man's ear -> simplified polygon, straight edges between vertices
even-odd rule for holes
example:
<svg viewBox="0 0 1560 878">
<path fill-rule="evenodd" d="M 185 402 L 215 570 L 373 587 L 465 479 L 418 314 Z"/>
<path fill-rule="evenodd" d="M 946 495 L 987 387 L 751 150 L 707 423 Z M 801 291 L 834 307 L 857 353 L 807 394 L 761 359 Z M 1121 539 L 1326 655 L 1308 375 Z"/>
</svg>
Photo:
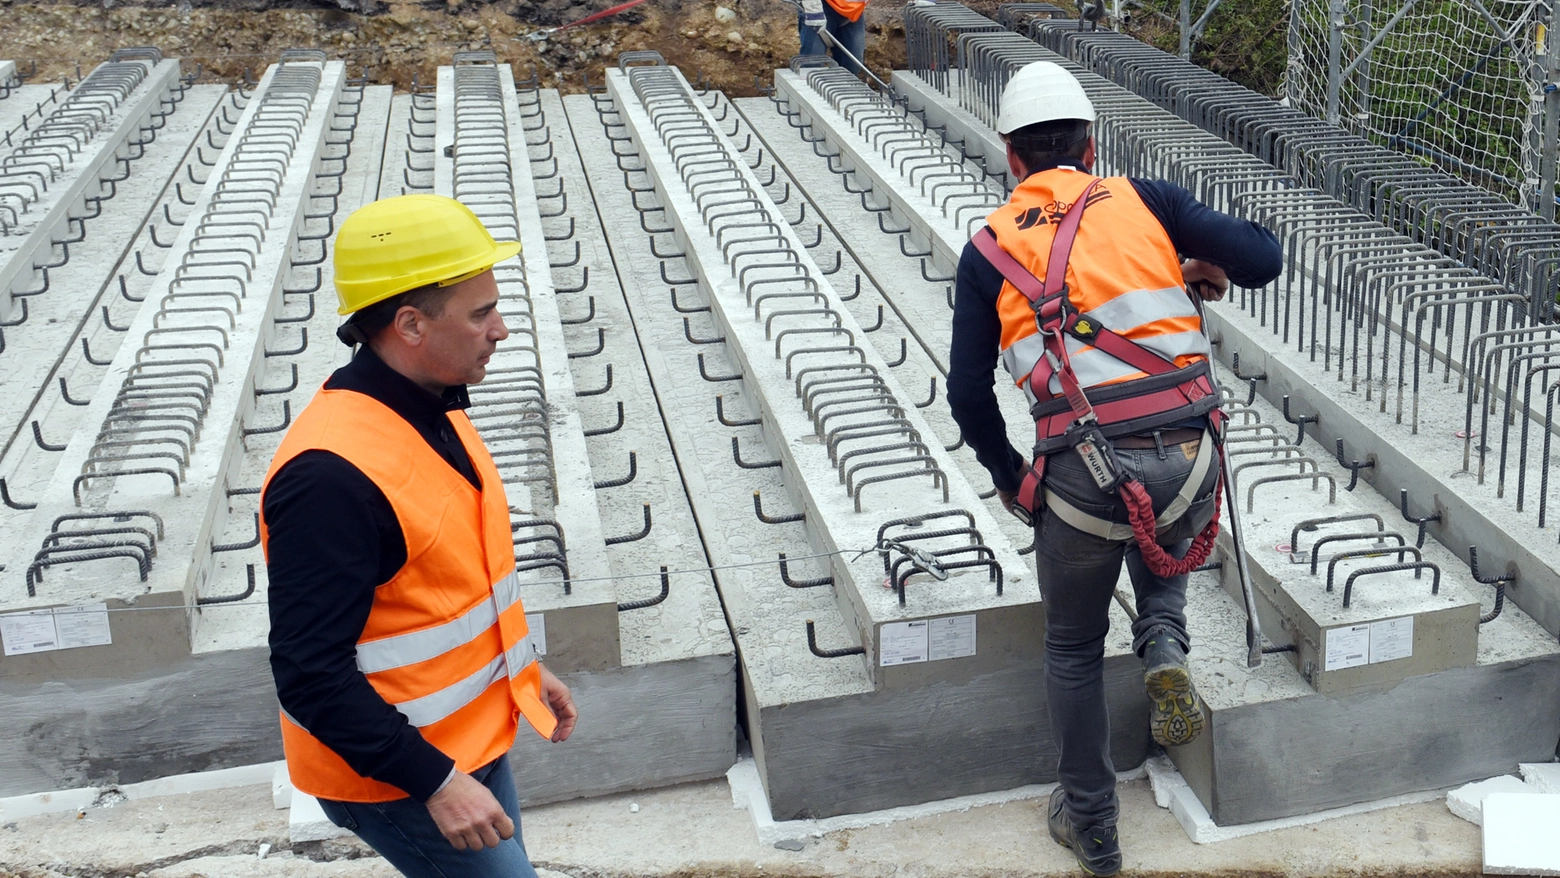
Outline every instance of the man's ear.
<svg viewBox="0 0 1560 878">
<path fill-rule="evenodd" d="M 418 346 L 423 339 L 422 324 L 425 316 L 415 308 L 409 305 L 403 305 L 397 311 L 392 321 L 390 328 L 407 346 Z"/>
<path fill-rule="evenodd" d="M 1092 172 L 1096 159 L 1096 143 L 1093 135 L 1091 133 L 1088 138 L 1088 143 L 1082 157 L 1082 162 L 1087 170 Z"/>
<path fill-rule="evenodd" d="M 1027 168 L 1023 161 L 1018 155 L 1010 139 L 1003 138 L 1008 166 L 1014 180 L 1021 181 L 1027 176 Z"/>
</svg>

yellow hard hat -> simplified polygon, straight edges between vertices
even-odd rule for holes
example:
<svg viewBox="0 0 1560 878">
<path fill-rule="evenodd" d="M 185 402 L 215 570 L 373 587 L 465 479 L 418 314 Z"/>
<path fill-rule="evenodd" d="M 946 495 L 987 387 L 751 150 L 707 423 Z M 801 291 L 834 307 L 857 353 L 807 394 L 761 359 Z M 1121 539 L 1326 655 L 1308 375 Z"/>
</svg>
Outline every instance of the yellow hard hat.
<svg viewBox="0 0 1560 878">
<path fill-rule="evenodd" d="M 448 286 L 478 275 L 521 251 L 520 242 L 496 242 L 479 219 L 469 208 L 454 199 L 430 194 L 411 194 L 379 200 L 359 208 L 344 221 L 337 236 L 334 257 L 334 281 L 340 305 L 338 313 L 344 316 L 409 290 L 432 284 Z"/>
</svg>

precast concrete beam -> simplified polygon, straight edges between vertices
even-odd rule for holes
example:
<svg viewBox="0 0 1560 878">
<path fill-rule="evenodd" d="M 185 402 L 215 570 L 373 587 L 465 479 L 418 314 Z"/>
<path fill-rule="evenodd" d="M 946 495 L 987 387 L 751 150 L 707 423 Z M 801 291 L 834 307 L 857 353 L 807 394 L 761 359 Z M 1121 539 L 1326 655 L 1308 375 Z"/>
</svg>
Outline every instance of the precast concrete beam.
<svg viewBox="0 0 1560 878">
<path fill-rule="evenodd" d="M 571 375 L 527 145 L 531 131 L 542 127 L 519 103 L 510 66 L 496 64 L 491 53 L 465 53 L 438 72 L 434 166 L 434 191 L 460 200 L 477 214 L 497 240 L 520 240 L 524 248 L 517 259 L 494 267 L 500 290 L 500 310 L 513 334 L 497 347 L 484 382 L 471 388 L 472 406 L 468 413 L 498 462 L 511 506 L 524 599 L 532 626 L 544 632 L 547 665 L 555 672 L 602 670 L 621 665 L 617 604 L 580 412 Z"/>
<path fill-rule="evenodd" d="M 39 294 L 48 289 L 48 267 L 70 257 L 67 243 L 74 237 L 68 228 L 73 219 L 95 214 L 88 201 L 105 195 L 104 181 L 119 175 L 119 163 L 135 156 L 143 143 L 138 135 L 155 126 L 172 91 L 179 87 L 179 63 L 174 60 L 126 60 L 106 61 L 86 77 L 48 116 L 0 149 L 0 320 L 11 321 L 18 317 L 18 298 Z M 63 258 L 54 256 L 54 248 L 62 247 Z"/>
<path fill-rule="evenodd" d="M 23 534 L 20 553 L 8 564 L 6 604 L 17 608 L 171 594 L 174 605 L 194 605 L 206 591 L 216 554 L 234 547 L 215 544 L 227 525 L 227 491 L 242 468 L 246 434 L 281 431 L 277 424 L 253 424 L 255 377 L 268 351 L 297 338 L 271 339 L 281 289 L 341 87 L 343 64 L 311 59 L 274 64 L 262 78 L 173 245 L 167 260 L 86 410 L 83 427 L 71 438 Z M 121 661 L 149 648 L 146 640 L 114 635 L 125 613 L 109 618 L 113 645 L 92 650 L 99 664 Z M 51 653 L 5 657 L 8 673 L 47 675 Z M 145 579 L 123 576 L 125 564 L 138 565 Z M 113 564 L 118 576 L 109 581 L 103 570 Z M 188 651 L 188 627 L 181 648 Z"/>
<path fill-rule="evenodd" d="M 862 331 L 713 117 L 674 67 L 648 67 L 608 73 L 608 87 L 648 168 L 689 265 L 707 292 L 729 353 L 762 414 L 772 452 L 780 458 L 792 493 L 822 551 L 831 555 L 834 587 L 846 617 L 858 631 L 864 658 L 877 687 L 916 687 L 1004 668 L 1017 659 L 1038 654 L 1039 609 L 1026 567 L 941 445 L 921 441 L 933 435 L 874 348 L 856 345 Z M 886 541 L 914 539 L 897 521 L 929 515 L 930 528 L 958 530 L 964 547 L 977 538 L 988 548 L 961 550 L 990 561 L 972 573 L 956 573 L 936 584 L 926 573 L 905 588 L 905 604 L 879 585 L 888 576 L 903 582 L 917 567 Z M 833 400 L 814 395 L 819 376 L 847 376 L 850 393 Z M 895 479 L 865 491 L 875 472 L 857 476 L 858 460 Z M 930 629 L 950 639 L 922 648 L 916 644 Z M 793 296 L 783 304 L 763 301 L 771 292 Z M 869 446 L 849 438 L 854 431 L 874 440 Z M 920 570 L 941 567 L 922 560 Z"/>
<path fill-rule="evenodd" d="M 838 153 L 840 172 L 855 175 L 856 187 L 871 186 L 871 193 L 862 197 L 887 210 L 888 222 L 908 227 L 911 243 L 931 250 L 929 257 L 938 274 L 952 275 L 970 235 L 983 224 L 985 217 L 1006 200 L 1001 182 L 969 167 L 956 149 L 924 123 L 836 66 L 775 71 L 775 95 L 783 100 L 790 125 L 811 129 L 821 142 Z"/>
<path fill-rule="evenodd" d="M 2 328 L 8 393 L 0 395 L 0 471 L 12 495 L 29 499 L 48 477 L 51 454 L 45 447 L 63 443 L 75 428 L 100 372 L 86 360 L 81 338 L 99 364 L 111 358 L 124 328 L 139 305 L 140 281 L 151 279 L 134 267 L 136 246 L 153 251 L 149 232 L 173 238 L 157 205 L 175 202 L 171 169 L 196 160 L 194 146 L 203 131 L 213 128 L 212 116 L 227 87 L 216 85 L 185 85 L 174 109 L 168 112 L 153 136 L 143 136 L 139 156 L 129 164 L 129 173 L 109 188 L 108 196 L 94 200 L 93 215 L 71 223 L 73 236 L 85 239 L 72 245 L 72 258 L 49 271 L 52 294 L 24 298 L 27 319 Z M 124 293 L 115 279 L 125 277 Z M 34 420 L 40 425 L 35 435 L 30 425 Z M 146 265 L 156 266 L 159 255 Z"/>
<path fill-rule="evenodd" d="M 618 215 L 592 197 L 572 123 L 557 92 L 517 86 L 521 112 L 529 127 L 532 177 L 545 194 L 538 200 L 548 243 L 561 328 L 576 351 L 595 349 L 597 330 L 604 332 L 600 354 L 571 359 L 571 370 L 582 393 L 574 400 L 586 425 L 610 422 L 617 404 L 625 408 L 623 427 L 586 439 L 596 480 L 594 491 L 607 535 L 630 535 L 640 530 L 643 505 L 653 509 L 653 528 L 644 538 L 607 545 L 618 609 L 622 667 L 604 671 L 579 671 L 562 675 L 580 705 L 581 715 L 615 719 L 581 724 L 563 749 L 532 735 L 519 736 L 510 758 L 523 804 L 648 788 L 723 776 L 736 759 L 736 663 L 732 640 L 694 516 L 640 343 L 652 344 L 650 337 L 635 334 L 624 287 L 640 280 L 615 264 L 602 217 Z M 584 123 L 601 130 L 592 112 Z M 644 293 L 665 295 L 658 283 Z"/>
<path fill-rule="evenodd" d="M 376 198 L 386 139 L 386 124 L 393 91 L 391 86 L 369 86 L 348 79 L 344 83 L 319 160 L 320 173 L 310 191 L 293 267 L 283 272 L 282 302 L 272 319 L 277 350 L 298 348 L 288 342 L 306 335 L 312 342 L 290 355 L 265 357 L 256 375 L 257 407 L 263 413 L 250 416 L 254 423 L 282 422 L 284 412 L 300 413 L 334 371 L 349 361 L 353 349 L 338 342 L 334 333 L 342 318 L 337 314 L 333 257 L 334 232 L 353 211 Z M 204 607 L 192 626 L 191 649 L 195 655 L 246 649 L 266 650 L 270 625 L 268 609 L 268 572 L 260 546 L 218 553 L 203 599 L 224 601 Z M 228 523 L 218 542 L 243 545 L 248 539 L 253 514 L 261 509 L 259 492 L 275 451 L 286 435 L 284 431 L 248 436 L 243 460 L 228 487 Z"/>
</svg>

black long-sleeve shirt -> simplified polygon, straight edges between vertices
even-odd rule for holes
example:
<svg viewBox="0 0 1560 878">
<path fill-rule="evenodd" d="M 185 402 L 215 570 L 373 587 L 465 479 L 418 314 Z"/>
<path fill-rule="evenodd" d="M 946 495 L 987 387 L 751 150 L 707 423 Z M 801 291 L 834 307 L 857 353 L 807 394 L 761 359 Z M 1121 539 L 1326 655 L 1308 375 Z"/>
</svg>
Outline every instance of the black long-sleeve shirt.
<svg viewBox="0 0 1560 878">
<path fill-rule="evenodd" d="M 454 767 L 454 761 L 431 743 L 376 691 L 357 668 L 355 648 L 371 611 L 376 588 L 388 582 L 407 561 L 406 543 L 394 510 L 385 495 L 365 474 L 337 454 L 311 449 L 290 460 L 271 478 L 263 501 L 267 527 L 271 665 L 282 708 L 359 774 L 392 785 L 423 802 L 439 789 Z M 480 481 L 446 413 L 470 405 L 465 386 L 452 386 L 438 397 L 397 372 L 366 347 L 327 380 L 324 387 L 361 393 L 378 400 L 407 421 L 450 466 L 480 489 Z"/>
<path fill-rule="evenodd" d="M 963 250 L 957 272 L 946 397 L 955 420 L 980 463 L 990 472 L 995 487 L 1005 491 L 1017 490 L 1025 458 L 1007 439 L 1006 426 L 994 392 L 994 370 L 1000 351 L 1002 325 L 995 306 L 1004 281 L 1001 274 L 971 242 Z M 1167 181 L 1131 179 L 1131 184 L 1167 232 L 1174 247 L 1185 257 L 1199 259 L 1223 267 L 1233 284 L 1258 288 L 1272 281 L 1282 270 L 1281 248 L 1274 234 L 1259 225 L 1224 214 L 1205 206 L 1183 188 Z M 1062 163 L 1036 168 L 1034 173 L 1063 165 L 1083 170 L 1082 166 Z"/>
</svg>

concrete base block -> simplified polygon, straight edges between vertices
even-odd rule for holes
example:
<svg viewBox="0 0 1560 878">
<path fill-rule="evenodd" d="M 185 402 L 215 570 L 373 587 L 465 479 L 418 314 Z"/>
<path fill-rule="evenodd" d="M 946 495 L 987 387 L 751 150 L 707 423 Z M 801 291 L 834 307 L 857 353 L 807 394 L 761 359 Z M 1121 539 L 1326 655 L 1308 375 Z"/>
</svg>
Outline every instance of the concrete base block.
<svg viewBox="0 0 1560 878">
<path fill-rule="evenodd" d="M 188 656 L 170 665 L 115 677 L 90 677 L 29 683 L 0 676 L 0 749 L 11 757 L 0 762 L 0 796 L 79 787 L 120 785 L 180 774 L 271 762 L 282 758 L 278 708 L 264 647 Z"/>
<path fill-rule="evenodd" d="M 523 726 L 510 754 L 521 803 L 527 806 L 562 800 L 642 789 L 722 776 L 736 760 L 736 675 L 734 655 L 730 654 L 559 676 L 571 689 L 581 717 L 570 740 L 555 746 Z"/>
<path fill-rule="evenodd" d="M 1519 767 L 1524 782 L 1530 787 L 1530 791 L 1546 793 L 1560 793 L 1560 763 L 1522 763 Z"/>
<path fill-rule="evenodd" d="M 1447 807 L 1453 814 L 1477 825 L 1482 825 L 1483 818 L 1482 811 L 1485 797 L 1494 793 L 1530 793 L 1534 790 L 1524 783 L 1521 778 L 1511 775 L 1505 775 L 1467 784 L 1448 792 L 1446 800 Z"/>
<path fill-rule="evenodd" d="M 1554 834 L 1554 827 L 1560 824 L 1560 796 L 1538 793 L 1503 793 L 1491 793 L 1483 802 L 1483 870 L 1485 874 L 1560 875 L 1560 839 Z"/>
<path fill-rule="evenodd" d="M 1519 761 L 1551 755 L 1560 721 L 1560 655 L 1456 670 L 1405 679 L 1387 692 L 1333 697 L 1316 695 L 1212 709 L 1209 730 L 1196 742 L 1172 754 L 1216 823 L 1241 824 L 1303 814 L 1420 790 L 1442 788 L 1506 772 Z"/>
<path fill-rule="evenodd" d="M 294 844 L 353 836 L 351 832 L 336 825 L 329 820 L 323 811 L 317 799 L 304 793 L 294 791 L 289 814 L 289 841 Z"/>
<path fill-rule="evenodd" d="M 1210 844 L 1250 835 L 1295 827 L 1372 811 L 1429 801 L 1440 797 L 1441 793 L 1433 790 L 1419 792 L 1359 803 L 1353 805 L 1295 816 L 1230 826 L 1216 824 L 1193 790 L 1167 757 L 1154 757 L 1145 763 L 1146 772 L 1150 778 L 1157 804 L 1171 812 L 1193 842 L 1197 844 Z"/>
<path fill-rule="evenodd" d="M 748 727 L 774 819 L 784 821 L 854 814 L 1055 781 L 1057 752 L 1045 703 L 1042 661 L 1019 662 L 958 684 L 940 683 L 914 689 L 885 690 L 759 708 L 748 702 Z M 1112 760 L 1117 767 L 1136 766 L 1147 757 L 1149 703 L 1144 693 L 1140 661 L 1131 654 L 1106 657 L 1106 694 L 1111 722 Z"/>
</svg>

